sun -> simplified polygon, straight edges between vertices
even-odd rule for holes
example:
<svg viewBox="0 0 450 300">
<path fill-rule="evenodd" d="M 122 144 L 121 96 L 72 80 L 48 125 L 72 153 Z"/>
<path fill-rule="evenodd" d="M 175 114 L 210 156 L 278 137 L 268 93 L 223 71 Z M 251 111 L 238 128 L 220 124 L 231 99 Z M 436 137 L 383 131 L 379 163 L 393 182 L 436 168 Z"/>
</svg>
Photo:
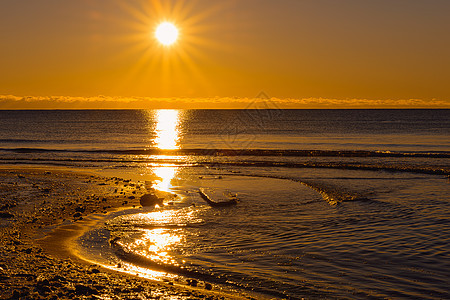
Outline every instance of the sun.
<svg viewBox="0 0 450 300">
<path fill-rule="evenodd" d="M 172 23 L 168 22 L 164 22 L 160 24 L 159 24 L 155 32 L 155 36 L 158 41 L 165 46 L 169 46 L 173 44 L 177 41 L 179 35 L 179 31 L 177 27 Z"/>
</svg>

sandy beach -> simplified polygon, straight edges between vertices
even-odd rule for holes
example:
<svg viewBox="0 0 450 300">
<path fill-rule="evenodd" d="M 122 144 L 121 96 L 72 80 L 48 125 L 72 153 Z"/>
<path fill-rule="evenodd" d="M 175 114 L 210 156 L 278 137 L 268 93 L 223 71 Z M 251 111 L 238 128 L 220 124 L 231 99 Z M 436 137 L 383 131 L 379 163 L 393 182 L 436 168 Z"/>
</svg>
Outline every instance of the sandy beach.
<svg viewBox="0 0 450 300">
<path fill-rule="evenodd" d="M 184 282 L 158 282 L 107 269 L 88 262 L 77 256 L 71 246 L 73 241 L 89 223 L 92 215 L 102 216 L 118 209 L 140 207 L 139 199 L 145 192 L 144 184 L 117 177 L 107 178 L 85 173 L 59 169 L 15 167 L 9 168 L 5 166 L 0 169 L 0 250 L 0 299 L 7 299 L 174 299 L 214 299 L 237 298 L 221 291 L 215 291 L 211 285 L 201 282 Z"/>
</svg>

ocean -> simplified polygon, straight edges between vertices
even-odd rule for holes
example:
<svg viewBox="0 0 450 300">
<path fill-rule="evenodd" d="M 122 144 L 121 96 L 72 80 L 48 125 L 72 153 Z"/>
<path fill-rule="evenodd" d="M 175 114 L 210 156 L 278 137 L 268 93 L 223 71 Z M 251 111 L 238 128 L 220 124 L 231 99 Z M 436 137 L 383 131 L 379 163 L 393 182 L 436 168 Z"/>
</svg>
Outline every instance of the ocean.
<svg viewBox="0 0 450 300">
<path fill-rule="evenodd" d="M 0 111 L 0 164 L 13 167 L 17 165 L 50 166 L 89 170 L 108 176 L 117 174 L 167 194 L 164 205 L 156 208 L 131 209 L 112 214 L 103 223 L 79 238 L 80 249 L 89 259 L 154 278 L 191 278 L 231 289 L 246 291 L 270 298 L 302 299 L 334 298 L 345 299 L 450 299 L 449 281 L 450 275 L 450 110 L 308 110 L 257 109 L 253 110 L 82 110 Z M 201 188 L 217 202 L 235 194 L 239 203 L 228 207 L 211 207 L 198 194 Z"/>
</svg>

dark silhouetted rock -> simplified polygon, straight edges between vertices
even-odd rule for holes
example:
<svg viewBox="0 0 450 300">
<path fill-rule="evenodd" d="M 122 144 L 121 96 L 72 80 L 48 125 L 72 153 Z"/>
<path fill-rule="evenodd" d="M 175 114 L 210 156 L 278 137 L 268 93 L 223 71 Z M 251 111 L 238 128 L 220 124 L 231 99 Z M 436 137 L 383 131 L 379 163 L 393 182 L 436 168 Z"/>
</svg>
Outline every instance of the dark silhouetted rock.
<svg viewBox="0 0 450 300">
<path fill-rule="evenodd" d="M 89 295 L 98 294 L 98 291 L 95 289 L 85 285 L 79 284 L 78 283 L 75 287 L 75 293 L 78 295 Z"/>
<path fill-rule="evenodd" d="M 74 210 L 77 212 L 84 213 L 86 210 L 87 209 L 83 206 L 79 206 Z"/>
<path fill-rule="evenodd" d="M 143 206 L 148 206 L 163 205 L 163 202 L 164 198 L 159 198 L 154 194 L 144 194 L 140 199 L 140 204 Z"/>
</svg>

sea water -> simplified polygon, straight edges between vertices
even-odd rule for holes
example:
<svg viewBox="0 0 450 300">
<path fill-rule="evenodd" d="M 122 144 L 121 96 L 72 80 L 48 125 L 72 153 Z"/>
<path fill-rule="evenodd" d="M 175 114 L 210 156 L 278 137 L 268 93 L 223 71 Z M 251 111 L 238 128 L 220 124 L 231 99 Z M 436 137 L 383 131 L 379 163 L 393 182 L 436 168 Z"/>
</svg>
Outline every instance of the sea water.
<svg viewBox="0 0 450 300">
<path fill-rule="evenodd" d="M 450 197 L 450 110 L 162 110 L 66 111 L 0 111 L 0 164 L 49 165 L 90 168 L 105 174 L 125 174 L 134 180 L 151 181 L 154 188 L 170 193 L 163 207 L 136 209 L 113 215 L 79 241 L 91 258 L 125 266 L 136 272 L 156 271 L 166 278 L 191 278 L 271 297 L 295 299 L 308 298 L 402 298 L 441 299 L 450 298 L 448 286 L 450 275 Z M 201 187 L 215 200 L 225 200 L 229 194 L 237 195 L 239 202 L 234 206 L 219 208 L 209 206 L 197 193 Z"/>
</svg>

